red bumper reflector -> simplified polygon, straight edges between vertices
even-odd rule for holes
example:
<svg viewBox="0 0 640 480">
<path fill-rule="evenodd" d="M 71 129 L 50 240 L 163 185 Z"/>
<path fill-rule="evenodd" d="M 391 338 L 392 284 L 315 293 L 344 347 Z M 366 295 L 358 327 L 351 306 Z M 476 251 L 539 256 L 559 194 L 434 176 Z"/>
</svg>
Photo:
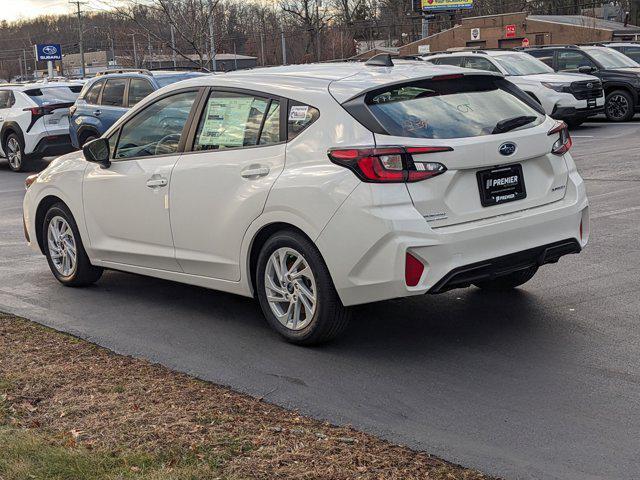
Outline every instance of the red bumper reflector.
<svg viewBox="0 0 640 480">
<path fill-rule="evenodd" d="M 406 255 L 405 272 L 405 276 L 406 286 L 413 287 L 417 286 L 422 276 L 424 270 L 424 266 L 422 262 L 409 253 L 407 251 Z"/>
</svg>

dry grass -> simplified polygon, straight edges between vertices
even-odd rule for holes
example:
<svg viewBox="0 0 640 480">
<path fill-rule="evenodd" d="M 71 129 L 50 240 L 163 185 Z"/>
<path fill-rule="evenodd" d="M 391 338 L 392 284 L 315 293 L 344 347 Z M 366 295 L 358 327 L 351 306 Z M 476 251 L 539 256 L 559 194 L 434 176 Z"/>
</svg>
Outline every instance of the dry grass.
<svg viewBox="0 0 640 480">
<path fill-rule="evenodd" d="M 346 427 L 339 427 L 313 420 L 253 398 L 144 361 L 115 354 L 101 347 L 11 316 L 0 314 L 0 451 L 4 451 L 9 459 L 0 457 L 0 479 L 50 478 L 195 478 L 398 479 L 454 479 L 477 480 L 489 478 L 478 472 L 453 465 L 431 456 L 389 443 Z M 52 457 L 61 465 L 83 465 L 82 469 L 53 474 L 45 468 Z"/>
</svg>

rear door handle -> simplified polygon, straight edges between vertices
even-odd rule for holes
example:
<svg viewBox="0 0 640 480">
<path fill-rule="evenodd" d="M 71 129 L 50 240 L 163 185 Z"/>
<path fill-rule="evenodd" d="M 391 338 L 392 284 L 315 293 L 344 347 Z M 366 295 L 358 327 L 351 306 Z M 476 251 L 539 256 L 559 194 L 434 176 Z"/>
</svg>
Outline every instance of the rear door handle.
<svg viewBox="0 0 640 480">
<path fill-rule="evenodd" d="M 259 177 L 265 176 L 269 174 L 270 170 L 268 167 L 257 167 L 255 168 L 250 168 L 246 169 L 241 172 L 241 176 L 244 178 Z"/>
<path fill-rule="evenodd" d="M 168 181 L 165 177 L 157 178 L 152 177 L 146 182 L 146 186 L 153 189 L 158 188 L 164 187 L 168 185 Z"/>
</svg>

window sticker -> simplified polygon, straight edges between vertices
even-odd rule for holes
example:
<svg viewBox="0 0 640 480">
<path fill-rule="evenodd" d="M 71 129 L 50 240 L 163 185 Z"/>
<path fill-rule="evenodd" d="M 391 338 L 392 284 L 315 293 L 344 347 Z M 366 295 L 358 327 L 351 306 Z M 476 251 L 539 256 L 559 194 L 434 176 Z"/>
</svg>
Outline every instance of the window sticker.
<svg viewBox="0 0 640 480">
<path fill-rule="evenodd" d="M 288 121 L 305 121 L 306 119 L 309 107 L 306 105 L 294 105 L 296 106 L 291 106 Z"/>
<path fill-rule="evenodd" d="M 226 147 L 239 147 L 243 146 L 245 131 L 254 98 L 248 97 L 214 98 L 209 99 L 207 111 L 199 141 L 199 145 L 223 145 Z"/>
</svg>

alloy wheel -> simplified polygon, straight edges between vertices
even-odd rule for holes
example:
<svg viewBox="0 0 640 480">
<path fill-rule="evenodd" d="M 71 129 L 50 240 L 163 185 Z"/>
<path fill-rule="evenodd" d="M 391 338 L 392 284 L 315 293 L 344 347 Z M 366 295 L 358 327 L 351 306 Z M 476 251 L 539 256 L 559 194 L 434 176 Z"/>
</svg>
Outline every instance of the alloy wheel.
<svg viewBox="0 0 640 480">
<path fill-rule="evenodd" d="M 315 276 L 306 259 L 297 251 L 287 246 L 274 251 L 269 258 L 266 265 L 264 282 L 267 300 L 273 313 L 281 324 L 287 328 L 295 331 L 304 329 L 312 320 L 317 307 L 317 290 Z"/>
<path fill-rule="evenodd" d="M 55 216 L 49 223 L 47 234 L 47 238 L 50 258 L 53 264 L 58 273 L 64 277 L 69 277 L 75 273 L 77 266 L 77 247 L 73 232 L 67 220 L 60 216 Z"/>
<path fill-rule="evenodd" d="M 22 162 L 22 157 L 20 145 L 18 141 L 15 137 L 10 137 L 7 142 L 7 158 L 11 167 L 16 170 L 20 169 Z"/>
<path fill-rule="evenodd" d="M 607 113 L 610 118 L 616 119 L 620 119 L 624 118 L 627 114 L 629 109 L 629 104 L 627 99 L 624 95 L 616 94 L 610 97 L 607 103 Z"/>
</svg>

